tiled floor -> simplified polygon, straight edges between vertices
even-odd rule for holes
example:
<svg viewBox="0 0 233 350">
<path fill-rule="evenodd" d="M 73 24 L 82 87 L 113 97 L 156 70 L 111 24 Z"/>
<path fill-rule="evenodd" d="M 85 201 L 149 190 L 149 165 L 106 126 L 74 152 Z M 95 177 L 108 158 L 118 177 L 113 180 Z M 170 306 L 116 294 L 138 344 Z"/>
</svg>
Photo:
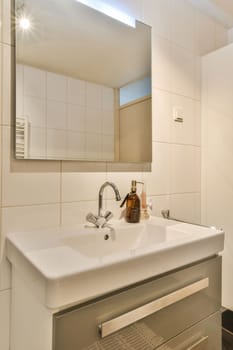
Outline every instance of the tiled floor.
<svg viewBox="0 0 233 350">
<path fill-rule="evenodd" d="M 222 313 L 222 327 L 223 325 L 222 332 L 222 350 L 233 350 L 233 312 L 228 310 L 227 310 Z"/>
</svg>

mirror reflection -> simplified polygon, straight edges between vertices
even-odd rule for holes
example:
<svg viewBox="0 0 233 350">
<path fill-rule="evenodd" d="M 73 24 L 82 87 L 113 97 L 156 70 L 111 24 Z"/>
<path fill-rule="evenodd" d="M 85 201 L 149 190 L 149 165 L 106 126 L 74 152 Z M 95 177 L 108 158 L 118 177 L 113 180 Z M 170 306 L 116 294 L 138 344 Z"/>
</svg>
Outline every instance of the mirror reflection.
<svg viewBox="0 0 233 350">
<path fill-rule="evenodd" d="M 16 0 L 16 143 L 16 158 L 21 159 L 63 159 L 95 161 L 150 162 L 152 145 L 151 134 L 151 28 L 137 21 L 135 29 L 73 0 Z"/>
</svg>

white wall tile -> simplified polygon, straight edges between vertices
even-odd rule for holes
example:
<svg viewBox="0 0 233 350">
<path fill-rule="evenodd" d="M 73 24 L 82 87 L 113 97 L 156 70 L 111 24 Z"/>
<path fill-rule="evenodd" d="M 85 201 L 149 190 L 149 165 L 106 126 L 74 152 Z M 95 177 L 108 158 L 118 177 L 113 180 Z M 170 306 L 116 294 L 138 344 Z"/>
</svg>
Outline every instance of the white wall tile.
<svg viewBox="0 0 233 350">
<path fill-rule="evenodd" d="M 2 170 L 3 168 L 2 177 L 3 184 L 2 197 L 2 206 L 22 205 L 42 203 L 50 203 L 59 202 L 60 198 L 60 184 L 59 163 L 53 162 L 54 163 L 44 162 L 39 164 L 36 162 L 18 161 L 11 157 L 11 151 L 13 148 L 13 141 L 10 128 L 8 127 L 3 127 L 3 143 Z"/>
<path fill-rule="evenodd" d="M 1 22 L 0 29 L 0 42 L 4 41 L 2 39 L 2 25 L 3 15 L 3 11 L 2 7 L 3 5 L 1 0 L 0 5 L 0 24 Z"/>
<path fill-rule="evenodd" d="M 68 130 L 76 131 L 80 132 L 84 132 L 86 129 L 86 110 L 84 106 L 75 105 L 71 104 L 68 104 L 68 108 L 67 125 Z"/>
<path fill-rule="evenodd" d="M 23 96 L 21 96 L 17 95 L 16 102 L 16 117 L 20 117 L 24 116 L 23 101 L 23 99 L 24 101 Z"/>
<path fill-rule="evenodd" d="M 86 110 L 86 131 L 89 133 L 101 133 L 102 131 L 102 110 L 99 108 L 97 108 L 89 107 L 93 105 L 91 104 L 90 106 L 88 103 Z"/>
<path fill-rule="evenodd" d="M 200 207 L 201 209 L 200 201 L 201 203 L 200 195 L 199 193 L 196 193 L 192 194 L 183 194 L 171 195 L 170 212 L 171 217 L 181 220 L 187 221 L 193 223 L 197 223 L 197 224 L 201 222 L 201 212 Z"/>
<path fill-rule="evenodd" d="M 170 191 L 170 175 L 171 169 L 170 165 L 171 161 L 170 148 L 170 144 L 164 143 L 153 142 L 153 158 L 152 169 L 151 173 L 144 174 L 144 178 L 146 182 L 148 195 L 157 195 L 168 194 Z"/>
<path fill-rule="evenodd" d="M 21 64 L 16 64 L 16 94 L 17 98 L 19 95 L 21 99 L 23 96 L 24 90 L 23 92 L 24 86 L 23 76 L 24 66 Z"/>
<path fill-rule="evenodd" d="M 11 268 L 10 263 L 6 257 L 5 240 L 3 236 L 1 239 L 2 250 L 0 256 L 0 291 L 3 291 L 11 288 Z"/>
<path fill-rule="evenodd" d="M 196 56 L 188 50 L 175 45 L 173 45 L 172 48 L 172 92 L 183 95 L 188 97 L 195 98 L 195 85 L 196 63 Z"/>
<path fill-rule="evenodd" d="M 67 156 L 67 132 L 63 130 L 51 129 L 47 129 L 47 137 L 46 141 L 47 147 L 47 158 L 50 159 L 65 159 Z"/>
<path fill-rule="evenodd" d="M 43 159 L 46 158 L 47 154 L 46 153 L 46 129 L 44 128 L 38 128 L 30 127 L 30 131 L 29 148 L 29 155 L 28 153 L 29 158 L 33 159 L 37 159 L 39 158 Z"/>
<path fill-rule="evenodd" d="M 70 226 L 84 223 L 88 224 L 88 222 L 86 222 L 86 215 L 90 212 L 91 212 L 96 215 L 97 215 L 98 211 L 98 205 L 97 201 L 84 201 L 80 202 L 64 203 L 62 205 L 62 225 L 65 226 Z"/>
<path fill-rule="evenodd" d="M 1 3 L 0 18 L 1 22 L 0 31 L 0 41 L 2 41 L 2 42 L 10 45 L 14 43 L 13 36 L 12 37 L 11 19 L 12 19 L 11 15 L 11 11 L 13 8 L 13 1 L 11 0 L 5 1 L 7 0 L 2 0 Z M 2 17 L 1 14 L 1 10 L 2 12 Z"/>
<path fill-rule="evenodd" d="M 9 337 L 10 333 L 10 292 L 11 291 L 8 290 L 0 292 L 0 349 L 3 350 L 9 350 L 10 346 L 10 341 Z"/>
<path fill-rule="evenodd" d="M 187 49 L 191 52 L 194 52 L 196 48 L 196 39 L 195 35 L 196 23 L 196 12 L 194 8 L 185 0 L 172 0 L 172 41 L 177 44 Z"/>
<path fill-rule="evenodd" d="M 70 159 L 84 159 L 85 157 L 85 133 L 73 132 L 67 132 L 67 158 Z"/>
<path fill-rule="evenodd" d="M 207 54 L 212 51 L 215 50 L 215 23 L 213 19 L 202 13 L 198 11 L 197 14 L 196 36 L 197 44 L 197 53 L 201 55 L 203 55 Z"/>
<path fill-rule="evenodd" d="M 76 79 L 68 78 L 67 83 L 67 99 L 68 103 L 77 105 L 84 106 L 86 102 L 86 82 Z"/>
<path fill-rule="evenodd" d="M 11 125 L 13 121 L 12 119 L 13 105 L 14 96 L 11 94 L 12 92 L 11 84 L 13 83 L 13 71 L 12 73 L 13 68 L 11 66 L 12 58 L 14 54 L 14 48 L 8 45 L 4 44 L 2 46 L 2 52 L 1 56 L 2 60 L 2 97 L 2 124 L 7 125 Z"/>
<path fill-rule="evenodd" d="M 1 185 L 2 183 L 2 170 L 1 172 L 2 164 L 2 153 L 0 150 L 0 168 L 1 166 L 0 171 L 0 183 Z M 2 186 L 0 185 L 0 219 L 1 217 L 1 210 L 2 194 Z M 0 123 L 0 145 L 2 145 L 2 127 Z M 0 222 L 0 238 L 1 236 L 1 220 Z M 0 117 L 1 115 L 1 108 L 0 110 Z M 1 244 L 0 246 L 0 251 L 1 249 Z"/>
<path fill-rule="evenodd" d="M 44 71 L 28 66 L 24 66 L 24 95 L 31 96 L 39 98 L 45 98 L 46 92 L 46 74 Z"/>
<path fill-rule="evenodd" d="M 105 160 L 114 161 L 114 136 L 112 135 L 103 135 L 102 138 L 102 152 L 101 150 L 102 155 L 102 159 Z"/>
<path fill-rule="evenodd" d="M 94 109 L 101 109 L 102 107 L 102 89 L 101 85 L 96 84 L 87 82 L 86 85 L 86 100 L 87 106 L 91 106 L 93 110 Z"/>
<path fill-rule="evenodd" d="M 89 200 L 92 201 L 98 199 L 98 193 L 101 186 L 106 180 L 106 172 L 101 173 L 89 172 L 91 173 L 85 172 L 63 172 L 62 177 L 62 202 L 73 202 Z"/>
<path fill-rule="evenodd" d="M 178 95 L 172 94 L 172 109 L 170 114 L 171 116 L 170 120 L 171 126 L 171 142 L 173 143 L 195 145 L 200 145 L 200 103 L 192 99 L 188 98 Z M 176 108 L 180 109 L 181 108 L 183 116 L 183 123 L 175 122 L 173 116 L 173 109 L 177 109 Z"/>
<path fill-rule="evenodd" d="M 171 181 L 171 193 L 199 192 L 200 192 L 200 147 L 191 146 L 183 145 L 171 145 L 171 169 L 170 173 Z"/>
<path fill-rule="evenodd" d="M 60 75 L 52 73 L 47 73 L 46 79 L 47 87 L 47 95 L 48 99 L 54 100 L 60 102 L 66 102 L 67 100 L 67 80 L 65 76 Z"/>
<path fill-rule="evenodd" d="M 47 103 L 47 128 L 54 129 L 66 130 L 67 128 L 67 108 L 65 103 L 61 102 L 54 101 L 48 100 Z"/>
<path fill-rule="evenodd" d="M 109 199 L 104 201 L 103 206 L 103 208 L 104 212 L 109 211 L 111 211 L 113 214 L 113 220 L 121 219 L 125 217 L 125 204 L 123 208 L 120 208 L 120 206 L 124 198 L 125 194 L 121 196 L 123 197 L 122 198 L 121 201 L 116 201 L 114 197 L 114 199 Z M 129 189 L 127 193 L 131 192 L 130 191 L 130 189 Z M 110 193 L 110 190 L 107 191 Z M 139 194 L 140 196 L 140 193 Z M 109 195 L 110 197 L 110 194 Z"/>
<path fill-rule="evenodd" d="M 202 81 L 201 72 L 201 56 L 196 56 L 195 59 L 194 66 L 195 64 L 194 73 L 193 83 L 194 85 L 194 99 L 198 100 L 199 102 L 201 99 L 201 79 Z"/>
<path fill-rule="evenodd" d="M 106 87 L 102 87 L 102 109 L 104 110 L 113 111 L 114 109 L 114 90 L 112 88 Z"/>
<path fill-rule="evenodd" d="M 2 230 L 4 235 L 11 232 L 23 232 L 31 230 L 36 230 L 48 228 L 55 227 L 59 226 L 60 222 L 60 204 L 53 204 L 49 205 L 35 205 L 15 207 L 2 208 Z"/>
<path fill-rule="evenodd" d="M 101 134 L 97 134 L 91 133 L 87 132 L 89 133 L 86 133 L 86 159 L 97 160 L 101 160 L 102 158 L 102 136 Z"/>
<path fill-rule="evenodd" d="M 124 197 L 131 191 L 131 181 L 134 180 L 138 181 L 142 181 L 142 173 L 138 171 L 133 171 L 133 164 L 132 166 L 132 170 L 128 169 L 130 170 L 126 172 L 113 172 L 114 166 L 114 165 L 109 164 L 108 166 L 107 181 L 115 183 L 120 193 L 123 202 Z M 115 195 L 113 191 L 110 187 L 108 187 L 104 196 L 104 198 L 109 199 L 115 199 Z M 137 188 L 137 193 L 140 193 L 141 189 L 140 186 L 142 185 L 138 185 Z M 119 203 L 115 204 L 119 207 Z"/>
<path fill-rule="evenodd" d="M 172 105 L 172 94 L 168 92 L 161 90 L 157 89 L 153 89 L 153 107 L 152 114 L 153 112 L 152 123 L 152 137 L 153 141 L 166 142 L 170 142 L 170 125 Z"/>
<path fill-rule="evenodd" d="M 1 42 L 0 43 L 0 84 L 1 90 L 2 92 L 3 85 L 3 81 L 2 77 L 3 73 L 2 70 L 3 72 L 2 56 L 3 48 Z M 0 125 L 2 125 L 2 94 L 0 94 Z M 1 12 L 0 14 L 0 22 L 1 20 Z"/>
<path fill-rule="evenodd" d="M 102 113 L 102 133 L 105 134 L 110 135 L 114 135 L 114 111 L 108 110 L 103 110 Z"/>
<path fill-rule="evenodd" d="M 170 207 L 170 196 L 168 195 L 164 195 L 166 196 L 150 196 L 150 197 L 152 201 L 152 206 L 151 215 L 160 216 L 160 217 L 162 216 L 161 211 L 164 210 L 169 209 Z"/>
<path fill-rule="evenodd" d="M 173 62 L 172 61 L 172 47 L 171 42 L 156 35 L 154 35 L 152 43 L 152 86 L 169 91 L 171 91 L 172 75 Z"/>
<path fill-rule="evenodd" d="M 45 128 L 46 124 L 46 104 L 44 99 L 40 99 L 35 97 L 31 97 L 25 96 L 23 102 L 23 115 L 28 117 L 28 121 L 30 122 L 30 126 L 33 127 L 40 127 Z M 19 114 L 17 113 L 17 115 L 21 115 Z"/>
<path fill-rule="evenodd" d="M 2 245 L 5 246 L 5 237 L 7 233 L 12 232 L 22 232 L 32 230 L 36 230 L 59 226 L 60 222 L 60 204 L 53 205 L 27 206 L 16 207 L 2 208 Z M 11 287 L 10 265 L 8 261 L 5 256 L 5 249 L 1 252 L 0 261 L 0 290 L 6 289 Z"/>
<path fill-rule="evenodd" d="M 144 0 L 143 3 L 143 22 L 152 26 L 153 32 L 158 34 L 164 37 L 164 38 L 171 39 L 172 16 L 172 10 L 171 6 L 172 4 L 172 0 L 158 0 L 154 1 L 148 0 Z"/>
</svg>

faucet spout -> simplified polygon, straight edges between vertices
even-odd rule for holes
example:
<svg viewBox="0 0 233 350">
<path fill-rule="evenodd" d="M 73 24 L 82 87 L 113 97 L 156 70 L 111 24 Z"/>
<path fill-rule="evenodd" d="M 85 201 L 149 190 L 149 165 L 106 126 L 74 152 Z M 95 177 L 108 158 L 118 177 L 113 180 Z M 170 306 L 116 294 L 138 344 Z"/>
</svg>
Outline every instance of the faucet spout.
<svg viewBox="0 0 233 350">
<path fill-rule="evenodd" d="M 121 197 L 119 191 L 117 187 L 114 183 L 110 182 L 105 182 L 101 187 L 99 191 L 99 198 L 98 213 L 99 217 L 103 217 L 104 216 L 103 211 L 103 195 L 104 189 L 108 186 L 112 187 L 113 190 L 115 194 L 115 197 L 116 201 L 120 201 L 121 199 Z"/>
</svg>

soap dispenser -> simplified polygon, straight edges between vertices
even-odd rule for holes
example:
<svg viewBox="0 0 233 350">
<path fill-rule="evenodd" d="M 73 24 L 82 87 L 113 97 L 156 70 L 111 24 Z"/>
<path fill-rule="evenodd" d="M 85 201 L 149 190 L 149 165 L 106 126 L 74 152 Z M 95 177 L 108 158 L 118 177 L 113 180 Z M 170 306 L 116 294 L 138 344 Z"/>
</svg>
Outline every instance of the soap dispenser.
<svg viewBox="0 0 233 350">
<path fill-rule="evenodd" d="M 121 205 L 122 208 L 124 204 L 126 201 L 126 205 L 125 220 L 129 223 L 138 223 L 140 220 L 140 199 L 136 192 L 137 189 L 136 188 L 137 181 L 133 180 L 132 179 L 131 186 L 131 191 L 132 192 L 128 193 L 123 202 Z"/>
</svg>

